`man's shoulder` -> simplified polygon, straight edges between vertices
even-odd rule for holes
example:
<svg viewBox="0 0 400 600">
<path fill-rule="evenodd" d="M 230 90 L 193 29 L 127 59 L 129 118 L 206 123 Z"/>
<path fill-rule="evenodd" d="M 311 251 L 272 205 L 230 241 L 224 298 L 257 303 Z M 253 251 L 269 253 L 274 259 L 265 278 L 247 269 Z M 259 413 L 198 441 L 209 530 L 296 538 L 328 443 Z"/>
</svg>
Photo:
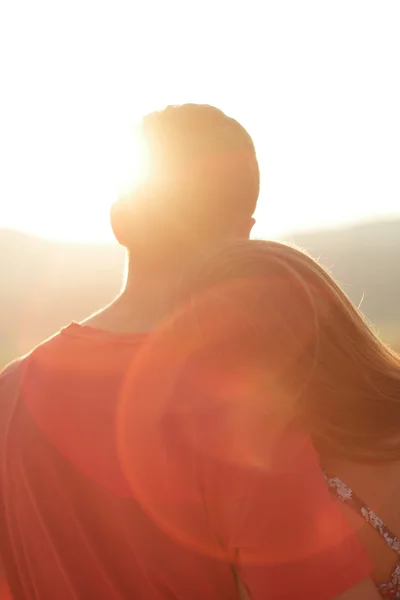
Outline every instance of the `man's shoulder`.
<svg viewBox="0 0 400 600">
<path fill-rule="evenodd" d="M 6 365 L 0 373 L 0 398 L 7 391 L 17 388 L 21 382 L 26 369 L 30 359 L 30 354 L 26 355 L 18 358 Z"/>
<path fill-rule="evenodd" d="M 0 373 L 0 442 L 2 444 L 12 415 L 17 405 L 23 383 L 25 370 L 29 360 L 29 356 L 23 356 L 9 363 Z"/>
<path fill-rule="evenodd" d="M 42 342 L 28 353 L 15 359 L 6 365 L 0 372 L 0 394 L 2 394 L 3 389 L 11 386 L 20 384 L 30 364 L 41 351 L 53 343 L 59 337 L 61 332 L 58 333 Z"/>
<path fill-rule="evenodd" d="M 30 354 L 22 356 L 12 361 L 5 366 L 0 372 L 0 384 L 10 379 L 11 378 L 15 378 L 23 369 L 29 359 Z"/>
<path fill-rule="evenodd" d="M 4 422 L 7 421 L 7 415 L 11 415 L 19 400 L 24 391 L 24 387 L 27 381 L 27 375 L 31 370 L 32 365 L 37 362 L 43 350 L 45 351 L 58 337 L 59 333 L 54 336 L 44 341 L 26 354 L 15 359 L 4 367 L 0 372 L 0 430 Z"/>
</svg>

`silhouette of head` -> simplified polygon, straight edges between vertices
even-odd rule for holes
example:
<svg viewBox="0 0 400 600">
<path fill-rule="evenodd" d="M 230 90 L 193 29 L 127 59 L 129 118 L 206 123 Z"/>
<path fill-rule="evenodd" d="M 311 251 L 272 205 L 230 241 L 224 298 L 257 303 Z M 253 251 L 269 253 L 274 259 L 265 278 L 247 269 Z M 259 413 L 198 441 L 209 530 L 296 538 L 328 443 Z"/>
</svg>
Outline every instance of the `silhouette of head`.
<svg viewBox="0 0 400 600">
<path fill-rule="evenodd" d="M 248 237 L 254 222 L 253 216 L 259 192 L 259 169 L 253 141 L 243 126 L 217 108 L 207 105 L 188 104 L 179 106 L 169 106 L 161 111 L 148 114 L 142 120 L 141 131 L 149 162 L 148 176 L 140 185 L 113 205 L 111 216 L 113 231 L 119 243 L 127 248 L 135 263 L 143 263 L 158 267 L 163 267 L 195 252 L 204 245 L 226 239 Z"/>
</svg>

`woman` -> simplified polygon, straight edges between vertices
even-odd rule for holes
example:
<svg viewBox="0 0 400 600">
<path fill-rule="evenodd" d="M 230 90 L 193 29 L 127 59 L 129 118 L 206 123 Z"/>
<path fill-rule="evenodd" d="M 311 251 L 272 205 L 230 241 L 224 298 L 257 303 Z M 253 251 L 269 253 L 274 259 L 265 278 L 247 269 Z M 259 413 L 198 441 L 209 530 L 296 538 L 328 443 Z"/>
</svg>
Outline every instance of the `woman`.
<svg viewBox="0 0 400 600">
<path fill-rule="evenodd" d="M 366 486 L 376 467 L 358 467 L 373 461 L 383 465 L 396 458 L 396 434 L 400 409 L 395 399 L 400 390 L 399 360 L 376 339 L 348 299 L 321 267 L 301 251 L 274 242 L 244 241 L 226 245 L 205 256 L 191 270 L 180 291 L 180 306 L 175 315 L 152 336 L 137 362 L 132 377 L 123 390 L 119 423 L 120 452 L 126 473 L 138 498 L 160 528 L 192 549 L 229 561 L 239 585 L 253 599 L 288 600 L 295 597 L 320 600 L 380 598 L 377 590 L 368 577 L 373 568 L 352 535 L 343 516 L 329 494 L 310 436 L 324 466 L 336 476 L 365 473 Z M 392 568 L 377 541 L 366 537 L 356 518 L 354 525 L 373 559 L 382 597 L 395 597 L 395 587 L 381 579 L 384 567 Z M 146 466 L 139 460 L 142 439 L 152 440 L 154 455 L 146 457 Z M 176 433 L 174 447 L 162 445 L 165 426 Z M 332 490 L 344 489 L 338 478 L 327 480 Z M 152 393 L 149 397 L 149 380 L 153 382 Z M 147 397 L 141 395 L 142 384 Z"/>
<path fill-rule="evenodd" d="M 213 287 L 227 303 L 237 303 L 238 311 L 261 343 L 268 379 L 266 389 L 284 401 L 276 409 L 283 410 L 285 418 L 293 418 L 311 435 L 331 490 L 344 504 L 345 512 L 359 531 L 359 535 L 375 564 L 374 575 L 383 598 L 400 598 L 400 538 L 400 489 L 400 358 L 390 350 L 376 337 L 355 307 L 324 269 L 303 252 L 279 243 L 251 241 L 224 247 L 204 260 L 194 277 L 198 286 Z M 251 336 L 242 336 L 242 343 L 251 341 Z"/>
</svg>

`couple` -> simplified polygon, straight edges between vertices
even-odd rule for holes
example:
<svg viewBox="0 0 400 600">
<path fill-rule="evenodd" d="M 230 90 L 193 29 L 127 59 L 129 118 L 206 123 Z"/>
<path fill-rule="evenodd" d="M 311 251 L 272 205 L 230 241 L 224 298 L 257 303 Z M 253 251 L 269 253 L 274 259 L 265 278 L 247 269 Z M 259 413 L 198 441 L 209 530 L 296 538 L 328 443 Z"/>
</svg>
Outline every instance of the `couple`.
<svg viewBox="0 0 400 600">
<path fill-rule="evenodd" d="M 397 583 L 400 542 L 391 531 L 400 532 L 399 438 L 400 362 L 371 332 L 348 299 L 322 268 L 302 252 L 281 244 L 249 240 L 259 189 L 258 163 L 251 138 L 240 124 L 209 105 L 172 106 L 143 118 L 143 133 L 154 169 L 150 179 L 128 197 L 121 197 L 111 210 L 112 226 L 118 242 L 127 248 L 129 258 L 126 285 L 118 299 L 82 324 L 73 324 L 6 369 L 0 378 L 1 512 L 0 550 L 2 571 L 13 599 L 123 599 L 176 600 L 263 599 L 368 600 L 400 597 Z M 371 511 L 376 509 L 388 527 Z"/>
</svg>

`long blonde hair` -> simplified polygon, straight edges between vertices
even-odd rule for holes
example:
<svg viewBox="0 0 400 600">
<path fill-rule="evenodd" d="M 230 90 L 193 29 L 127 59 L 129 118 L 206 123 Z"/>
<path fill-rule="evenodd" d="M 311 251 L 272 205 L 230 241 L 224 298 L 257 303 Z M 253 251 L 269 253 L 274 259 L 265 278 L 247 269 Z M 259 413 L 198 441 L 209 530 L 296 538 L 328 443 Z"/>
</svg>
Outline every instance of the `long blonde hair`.
<svg viewBox="0 0 400 600">
<path fill-rule="evenodd" d="M 324 268 L 304 252 L 283 243 L 256 240 L 231 242 L 206 253 L 184 281 L 183 291 L 190 297 L 190 313 L 208 333 L 225 330 L 226 347 L 240 359 L 257 363 L 268 377 L 269 392 L 280 389 L 293 398 L 300 419 L 311 435 L 318 450 L 358 461 L 386 461 L 400 458 L 400 357 L 379 340 L 361 314 Z M 207 303 L 204 302 L 203 290 L 207 290 Z M 215 339 L 221 342 L 221 335 L 215 334 Z M 225 319 L 225 327 L 220 326 Z"/>
</svg>

